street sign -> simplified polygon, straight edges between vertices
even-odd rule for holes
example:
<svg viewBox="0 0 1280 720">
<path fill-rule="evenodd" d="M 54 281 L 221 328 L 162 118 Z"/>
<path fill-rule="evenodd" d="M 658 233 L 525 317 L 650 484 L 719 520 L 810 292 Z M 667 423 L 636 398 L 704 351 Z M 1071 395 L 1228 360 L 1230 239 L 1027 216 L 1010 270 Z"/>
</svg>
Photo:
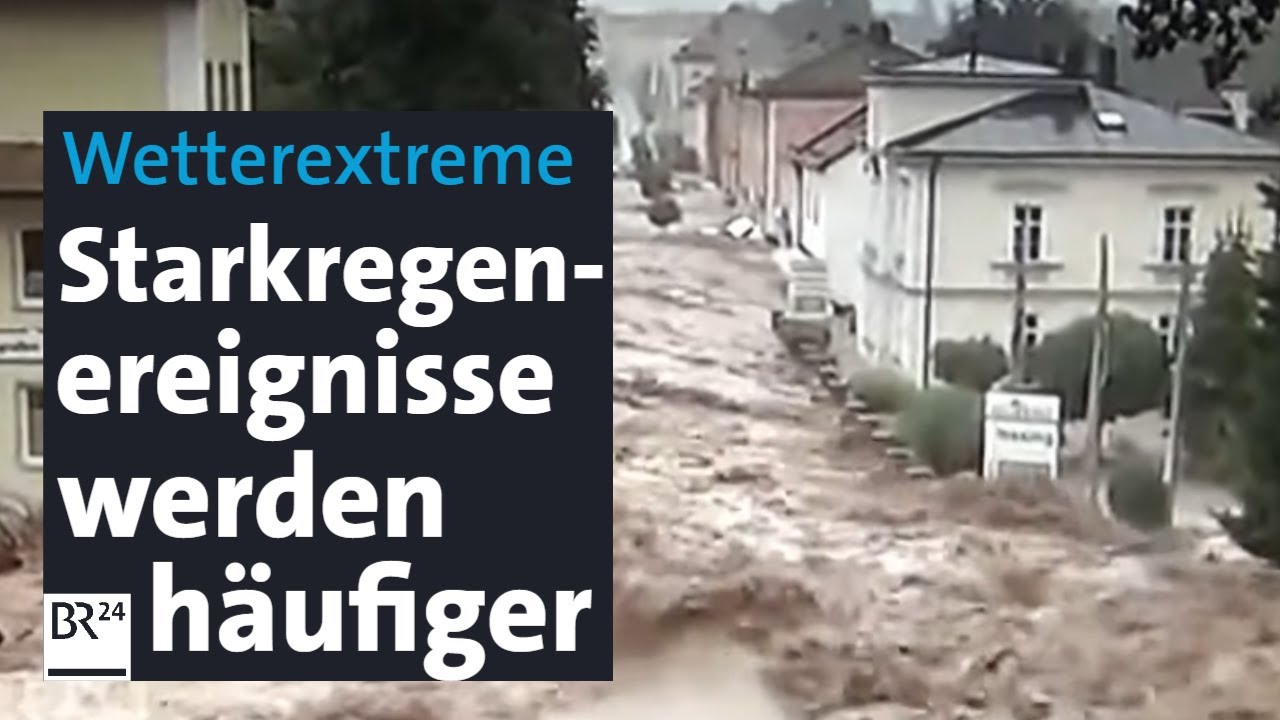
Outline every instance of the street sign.
<svg viewBox="0 0 1280 720">
<path fill-rule="evenodd" d="M 1030 475 L 1057 480 L 1060 470 L 1061 436 L 1061 401 L 1056 395 L 1023 392 L 993 391 L 986 394 L 984 405 L 984 446 L 983 475 L 987 478 L 1015 475 Z"/>
<path fill-rule="evenodd" d="M 20 362 L 25 363 L 40 363 L 43 359 L 43 328 L 13 328 L 11 329 L 0 329 L 0 363 Z"/>
</svg>

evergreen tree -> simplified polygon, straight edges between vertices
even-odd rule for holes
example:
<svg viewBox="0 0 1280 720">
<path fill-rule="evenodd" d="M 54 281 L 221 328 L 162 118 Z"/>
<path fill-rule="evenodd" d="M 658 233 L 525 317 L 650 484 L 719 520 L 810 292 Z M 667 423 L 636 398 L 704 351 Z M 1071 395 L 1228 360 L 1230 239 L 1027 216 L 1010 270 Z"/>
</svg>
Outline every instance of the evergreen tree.
<svg viewBox="0 0 1280 720">
<path fill-rule="evenodd" d="M 1280 308 L 1280 181 L 1262 185 L 1263 196 L 1277 219 L 1275 234 L 1268 250 L 1260 258 L 1258 274 L 1258 308 L 1252 376 L 1255 397 L 1242 423 L 1243 452 L 1249 472 L 1240 495 L 1243 505 L 1243 514 L 1219 517 L 1224 527 L 1243 549 L 1280 565 L 1280 441 L 1276 441 L 1280 420 Z M 1135 31 L 1137 42 L 1134 51 L 1136 58 L 1154 58 L 1189 41 L 1208 48 L 1202 61 L 1206 81 L 1213 88 L 1232 76 L 1253 47 L 1263 42 L 1280 17 L 1280 0 L 1136 0 L 1117 11 L 1121 22 Z"/>
<path fill-rule="evenodd" d="M 1250 369 L 1254 355 L 1254 326 L 1258 301 L 1249 233 L 1239 222 L 1234 222 L 1218 234 L 1217 244 L 1207 263 L 1201 295 L 1190 315 L 1191 336 L 1188 344 L 1183 386 L 1185 406 L 1183 430 L 1187 448 L 1200 460 L 1212 463 L 1214 471 L 1233 473 L 1238 468 L 1239 438 L 1236 432 L 1240 418 L 1247 411 L 1252 398 Z"/>
<path fill-rule="evenodd" d="M 1256 354 L 1253 376 L 1258 391 L 1244 424 L 1243 434 L 1250 473 L 1240 495 L 1243 506 L 1242 515 L 1220 517 L 1225 528 L 1237 543 L 1248 552 L 1280 566 L 1280 443 L 1277 439 L 1280 426 L 1280 340 L 1280 244 L 1274 244 L 1261 256 L 1258 287 L 1259 303 Z"/>
<path fill-rule="evenodd" d="M 292 0 L 271 11 L 257 11 L 255 21 L 255 56 L 260 84 L 260 106 L 266 109 L 419 110 L 554 110 L 601 109 L 604 99 L 603 77 L 589 69 L 588 58 L 598 44 L 593 21 L 584 14 L 580 0 L 383 0 L 355 2 L 351 0 Z"/>
</svg>

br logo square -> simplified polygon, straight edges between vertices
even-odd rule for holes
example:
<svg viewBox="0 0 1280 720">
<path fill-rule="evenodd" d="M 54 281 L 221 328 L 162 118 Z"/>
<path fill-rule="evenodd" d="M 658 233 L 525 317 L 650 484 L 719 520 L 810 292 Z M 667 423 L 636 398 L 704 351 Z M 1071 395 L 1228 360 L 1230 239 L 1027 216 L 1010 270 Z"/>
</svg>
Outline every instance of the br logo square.
<svg viewBox="0 0 1280 720">
<path fill-rule="evenodd" d="M 46 680 L 129 680 L 131 669 L 131 617 L 130 594 L 45 594 L 44 599 L 44 674 Z"/>
</svg>

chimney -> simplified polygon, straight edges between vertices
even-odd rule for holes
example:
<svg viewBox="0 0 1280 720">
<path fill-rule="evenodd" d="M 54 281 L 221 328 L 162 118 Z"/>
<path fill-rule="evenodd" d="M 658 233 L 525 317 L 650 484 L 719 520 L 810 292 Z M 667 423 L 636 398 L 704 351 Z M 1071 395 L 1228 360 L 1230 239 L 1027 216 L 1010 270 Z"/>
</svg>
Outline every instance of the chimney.
<svg viewBox="0 0 1280 720">
<path fill-rule="evenodd" d="M 1109 40 L 1099 45 L 1097 64 L 1097 74 L 1096 81 L 1099 86 L 1108 90 L 1116 90 L 1118 86 L 1118 52 L 1113 41 Z"/>
<path fill-rule="evenodd" d="M 1044 43 L 1040 49 L 1040 63 L 1050 67 L 1058 67 L 1061 63 L 1061 57 L 1057 46 L 1049 43 Z"/>
<path fill-rule="evenodd" d="M 1061 69 L 1067 76 L 1079 78 L 1085 76 L 1086 51 L 1084 42 L 1080 40 L 1075 40 L 1068 44 L 1062 58 Z"/>
<path fill-rule="evenodd" d="M 1242 133 L 1248 133 L 1250 122 L 1253 118 L 1253 111 L 1249 106 L 1249 89 L 1240 82 L 1232 82 L 1222 86 L 1218 94 L 1231 110 L 1231 124 Z"/>
<path fill-rule="evenodd" d="M 892 29 L 888 22 L 881 20 L 876 20 L 871 23 L 868 30 L 868 34 L 873 42 L 879 45 L 888 45 L 892 43 Z"/>
</svg>

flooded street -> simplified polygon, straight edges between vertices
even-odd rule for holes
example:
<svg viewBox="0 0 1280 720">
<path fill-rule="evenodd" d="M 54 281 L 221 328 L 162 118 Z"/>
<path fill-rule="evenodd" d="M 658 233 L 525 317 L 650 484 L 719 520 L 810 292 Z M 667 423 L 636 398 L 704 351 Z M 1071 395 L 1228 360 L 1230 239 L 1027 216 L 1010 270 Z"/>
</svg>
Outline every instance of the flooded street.
<svg viewBox="0 0 1280 720">
<path fill-rule="evenodd" d="M 658 235 L 644 220 L 634 182 L 615 185 L 614 434 L 616 682 L 609 684 L 489 683 L 266 683 L 46 684 L 39 681 L 39 563 L 0 578 L 2 706 L 12 718 L 479 720 L 740 720 L 938 718 L 1154 718 L 1280 718 L 1280 576 L 1251 562 L 1207 562 L 1180 551 L 1159 553 L 1054 493 L 964 480 L 910 481 L 869 441 L 841 442 L 837 409 L 809 369 L 784 352 L 767 323 L 778 281 L 767 248 L 699 233 L 724 217 L 715 194 L 698 190 L 681 195 L 687 221 L 677 230 Z"/>
</svg>

